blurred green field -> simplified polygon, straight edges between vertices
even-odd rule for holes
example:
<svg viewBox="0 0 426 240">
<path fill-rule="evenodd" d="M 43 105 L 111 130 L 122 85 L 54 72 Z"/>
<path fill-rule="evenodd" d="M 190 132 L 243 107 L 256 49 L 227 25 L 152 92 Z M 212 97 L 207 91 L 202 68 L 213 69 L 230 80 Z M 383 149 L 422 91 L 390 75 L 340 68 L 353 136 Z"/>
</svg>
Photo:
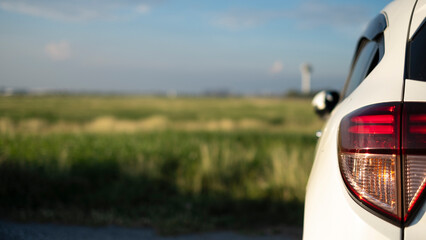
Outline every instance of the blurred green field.
<svg viewBox="0 0 426 240">
<path fill-rule="evenodd" d="M 314 115 L 308 100 L 272 98 L 181 98 L 122 96 L 14 96 L 0 98 L 0 216 L 7 219 L 87 224 L 116 224 L 128 226 L 152 226 L 160 232 L 168 234 L 236 228 L 244 229 L 285 224 L 301 225 L 303 217 L 303 203 L 306 181 L 312 163 L 316 141 L 314 134 L 323 124 Z"/>
</svg>

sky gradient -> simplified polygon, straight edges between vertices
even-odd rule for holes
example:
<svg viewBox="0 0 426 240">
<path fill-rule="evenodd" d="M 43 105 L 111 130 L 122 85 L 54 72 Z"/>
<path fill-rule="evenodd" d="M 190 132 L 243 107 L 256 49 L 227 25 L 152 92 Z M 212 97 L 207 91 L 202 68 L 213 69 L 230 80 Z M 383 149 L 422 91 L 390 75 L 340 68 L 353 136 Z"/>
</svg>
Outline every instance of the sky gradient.
<svg viewBox="0 0 426 240">
<path fill-rule="evenodd" d="M 313 66 L 312 89 L 339 89 L 343 86 L 357 39 L 367 24 L 389 1 L 385 0 L 371 1 L 364 0 L 358 1 L 317 0 L 303 1 L 262 0 L 219 0 L 213 1 L 181 0 L 0 0 L 0 87 L 25 88 L 47 90 L 95 91 L 139 93 L 158 92 L 198 93 L 208 90 L 226 90 L 236 93 L 278 93 L 300 88 L 300 65 L 307 61 Z"/>
</svg>

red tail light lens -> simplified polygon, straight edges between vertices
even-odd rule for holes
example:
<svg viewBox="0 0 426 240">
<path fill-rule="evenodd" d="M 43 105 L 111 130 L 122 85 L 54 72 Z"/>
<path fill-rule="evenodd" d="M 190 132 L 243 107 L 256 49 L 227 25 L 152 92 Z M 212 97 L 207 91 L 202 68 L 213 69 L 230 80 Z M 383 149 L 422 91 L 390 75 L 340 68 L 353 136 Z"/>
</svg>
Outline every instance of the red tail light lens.
<svg viewBox="0 0 426 240">
<path fill-rule="evenodd" d="M 426 103 L 405 103 L 403 113 L 403 127 L 402 150 L 404 166 L 404 183 L 405 187 L 404 196 L 404 207 L 405 221 L 410 216 L 415 208 L 418 207 L 422 193 L 425 187 L 426 177 Z"/>
<path fill-rule="evenodd" d="M 400 207 L 398 204 L 398 196 L 399 180 L 400 176 L 399 171 L 399 143 L 400 135 L 399 131 L 400 107 L 400 103 L 385 103 L 366 107 L 358 110 L 350 114 L 343 119 L 340 126 L 339 143 L 339 164 L 342 175 L 348 188 L 355 198 L 371 209 L 396 221 L 400 221 Z"/>
<path fill-rule="evenodd" d="M 423 192 L 426 187 L 426 103 L 384 103 L 365 107 L 355 111 L 342 119 L 339 135 L 339 165 L 342 176 L 348 189 L 356 200 L 368 209 L 372 210 L 380 216 L 396 224 L 406 223 L 419 206 L 423 197 Z"/>
</svg>

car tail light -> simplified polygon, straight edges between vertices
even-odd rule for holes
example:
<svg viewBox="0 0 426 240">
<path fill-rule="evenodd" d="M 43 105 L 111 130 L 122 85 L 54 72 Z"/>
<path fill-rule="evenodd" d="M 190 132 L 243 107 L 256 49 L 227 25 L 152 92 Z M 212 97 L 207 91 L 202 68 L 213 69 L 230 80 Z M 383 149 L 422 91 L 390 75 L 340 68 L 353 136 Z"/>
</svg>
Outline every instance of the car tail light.
<svg viewBox="0 0 426 240">
<path fill-rule="evenodd" d="M 402 146 L 402 153 L 404 169 L 404 183 L 405 187 L 404 192 L 404 214 L 405 212 L 404 220 L 408 220 L 413 211 L 419 206 L 421 195 L 425 187 L 426 177 L 426 103 L 404 103 L 403 117 Z"/>
<path fill-rule="evenodd" d="M 407 222 L 415 209 L 418 207 L 423 190 L 426 185 L 426 103 L 383 103 L 365 107 L 355 111 L 343 118 L 340 125 L 339 138 L 339 165 L 342 176 L 347 187 L 355 199 L 368 209 L 376 213 L 380 216 L 397 224 Z"/>
</svg>

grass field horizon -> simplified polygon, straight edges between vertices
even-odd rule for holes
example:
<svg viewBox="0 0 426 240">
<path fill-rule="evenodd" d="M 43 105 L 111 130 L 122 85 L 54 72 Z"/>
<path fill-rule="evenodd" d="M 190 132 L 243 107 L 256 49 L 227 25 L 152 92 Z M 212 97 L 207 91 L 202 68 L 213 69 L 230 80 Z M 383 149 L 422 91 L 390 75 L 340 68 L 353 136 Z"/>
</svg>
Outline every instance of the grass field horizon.
<svg viewBox="0 0 426 240">
<path fill-rule="evenodd" d="M 219 229 L 247 228 L 286 224 L 301 225 L 303 217 L 303 206 L 305 186 L 313 158 L 316 141 L 315 131 L 321 128 L 322 123 L 314 115 L 308 99 L 295 99 L 242 97 L 232 98 L 189 97 L 185 98 L 126 96 L 13 96 L 0 98 L 0 209 L 4 218 L 27 221 L 55 222 L 87 224 L 115 224 L 129 226 L 152 226 L 162 233 L 171 234 Z"/>
</svg>

